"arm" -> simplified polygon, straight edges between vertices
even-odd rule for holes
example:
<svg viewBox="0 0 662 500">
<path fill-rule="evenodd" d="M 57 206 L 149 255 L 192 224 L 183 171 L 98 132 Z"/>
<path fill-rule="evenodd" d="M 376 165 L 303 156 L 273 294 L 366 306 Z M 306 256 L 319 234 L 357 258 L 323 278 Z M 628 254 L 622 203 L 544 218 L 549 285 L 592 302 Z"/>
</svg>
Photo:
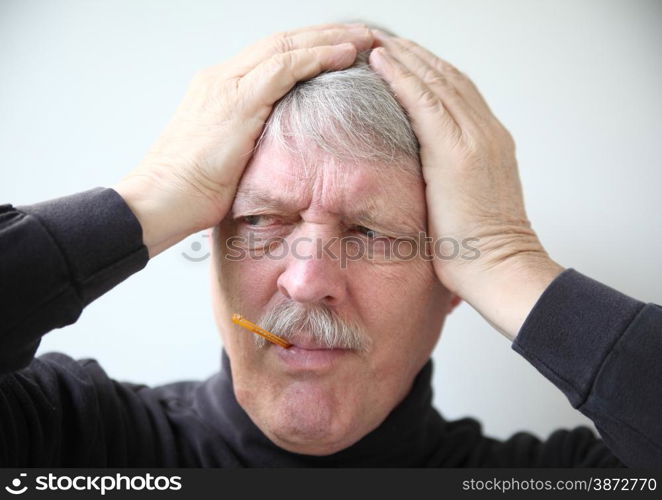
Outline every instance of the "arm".
<svg viewBox="0 0 662 500">
<path fill-rule="evenodd" d="M 512 345 L 513 349 L 524 357 L 565 394 L 572 406 L 592 420 L 600 434 L 600 440 L 586 427 L 556 431 L 544 442 L 529 433 L 518 433 L 504 442 L 487 438 L 472 459 L 475 466 L 517 466 L 596 467 L 624 465 L 631 467 L 650 467 L 662 465 L 662 409 L 662 386 L 656 382 L 662 379 L 662 306 L 633 299 L 572 269 L 567 269 L 557 276 L 545 289 L 528 314 Z M 518 280 L 514 274 L 511 286 L 527 287 L 527 279 Z M 515 312 L 519 306 L 515 300 L 511 306 Z"/>
<path fill-rule="evenodd" d="M 372 36 L 368 28 L 333 24 L 276 34 L 249 47 L 232 60 L 198 73 L 169 125 L 138 167 L 111 189 L 98 189 L 25 207 L 0 206 L 0 462 L 8 465 L 159 465 L 174 453 L 162 455 L 157 447 L 172 442 L 157 403 L 136 396 L 135 387 L 110 380 L 94 362 L 78 362 L 58 353 L 33 359 L 43 334 L 76 321 L 85 306 L 138 270 L 152 257 L 194 232 L 216 225 L 230 208 L 237 185 L 273 104 L 300 80 L 308 79 L 323 71 L 344 68 L 352 64 L 358 52 L 372 45 Z M 156 436 L 164 440 L 159 446 Z"/>
<path fill-rule="evenodd" d="M 4 204 L 0 209 L 0 284 L 0 374 L 20 369 L 28 365 L 37 349 L 42 335 L 55 328 L 59 328 L 75 322 L 86 305 L 147 264 L 147 250 L 143 244 L 140 225 L 121 197 L 111 189 L 96 188 L 82 193 L 32 205 L 15 208 Z"/>
<path fill-rule="evenodd" d="M 516 432 L 505 441 L 485 436 L 480 422 L 472 418 L 463 418 L 449 423 L 447 443 L 463 443 L 462 447 L 457 446 L 452 450 L 441 449 L 440 455 L 449 459 L 442 466 L 449 467 L 518 467 L 524 468 L 539 467 L 572 467 L 581 468 L 624 467 L 624 465 L 592 430 L 585 426 L 579 426 L 572 429 L 557 429 L 543 440 L 529 432 Z M 458 448 L 464 449 L 464 454 L 456 452 Z"/>
<path fill-rule="evenodd" d="M 0 346 L 6 347 L 0 356 L 17 366 L 25 366 L 37 347 L 39 336 L 52 329 L 73 323 L 87 304 L 145 265 L 147 260 L 191 234 L 218 224 L 231 205 L 237 185 L 273 104 L 301 79 L 310 78 L 323 71 L 343 68 L 352 64 L 358 51 L 372 45 L 372 35 L 368 29 L 335 24 L 303 29 L 270 37 L 246 49 L 229 62 L 200 72 L 194 79 L 185 98 L 167 128 L 139 166 L 112 189 L 98 189 L 17 209 L 9 205 L 0 205 L 0 318 Z"/>
<path fill-rule="evenodd" d="M 86 305 L 144 266 L 148 259 L 139 223 L 121 197 L 111 189 L 97 188 L 78 194 L 18 208 L 5 205 L 0 210 L 0 284 L 0 417 L 0 466 L 86 466 L 177 465 L 166 460 L 175 453 L 162 448 L 172 442 L 162 415 L 154 403 L 142 397 L 128 385 L 113 382 L 94 360 L 76 361 L 62 353 L 51 353 L 32 359 L 43 335 L 49 331 L 75 322 Z"/>
<path fill-rule="evenodd" d="M 448 289 L 466 301 L 500 332 L 514 343 L 513 348 L 524 356 L 567 395 L 573 405 L 593 420 L 611 449 L 627 466 L 662 465 L 662 437 L 660 403 L 662 388 L 647 381 L 659 380 L 660 372 L 654 362 L 662 356 L 662 316 L 659 306 L 643 304 L 571 270 L 565 270 L 548 256 L 532 228 L 525 211 L 512 137 L 492 113 L 472 81 L 450 64 L 415 43 L 375 32 L 381 46 L 372 52 L 370 62 L 393 88 L 412 119 L 412 125 L 419 141 L 423 175 L 425 179 L 429 230 L 433 238 L 475 239 L 478 257 L 433 261 L 437 276 Z"/>
<path fill-rule="evenodd" d="M 544 292 L 528 316 L 512 346 L 565 394 L 573 406 L 592 420 L 604 441 L 623 463 L 633 467 L 662 466 L 662 384 L 658 383 L 662 378 L 662 306 L 633 299 L 572 269 L 568 269 L 558 276 Z"/>
</svg>

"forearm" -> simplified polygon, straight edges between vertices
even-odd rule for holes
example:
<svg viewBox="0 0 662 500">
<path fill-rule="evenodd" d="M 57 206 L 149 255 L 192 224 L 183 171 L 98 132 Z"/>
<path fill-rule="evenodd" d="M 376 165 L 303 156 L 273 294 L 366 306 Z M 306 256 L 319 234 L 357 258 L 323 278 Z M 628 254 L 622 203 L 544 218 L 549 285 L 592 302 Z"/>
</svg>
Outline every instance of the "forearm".
<svg viewBox="0 0 662 500">
<path fill-rule="evenodd" d="M 607 445 L 622 462 L 629 466 L 649 467 L 662 465 L 662 409 L 662 386 L 653 382 L 662 379 L 662 371 L 659 361 L 662 356 L 662 307 L 633 299 L 572 269 L 567 269 L 553 281 L 543 293 L 528 316 L 512 346 L 565 394 L 572 405 L 592 420 Z"/>
<path fill-rule="evenodd" d="M 41 336 L 49 331 L 75 322 L 85 306 L 144 266 L 147 261 L 147 252 L 142 243 L 140 226 L 128 207 L 113 190 L 98 188 L 74 195 L 16 208 L 5 205 L 0 215 L 0 372 L 8 372 L 27 365 L 37 349 Z"/>
</svg>

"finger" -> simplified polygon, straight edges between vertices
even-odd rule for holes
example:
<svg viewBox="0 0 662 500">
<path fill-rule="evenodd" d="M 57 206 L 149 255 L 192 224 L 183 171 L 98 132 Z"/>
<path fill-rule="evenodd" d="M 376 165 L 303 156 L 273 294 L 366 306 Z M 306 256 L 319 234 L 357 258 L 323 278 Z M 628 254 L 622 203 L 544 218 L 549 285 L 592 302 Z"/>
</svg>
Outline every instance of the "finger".
<svg viewBox="0 0 662 500">
<path fill-rule="evenodd" d="M 386 51 L 385 47 L 377 47 L 371 53 L 369 62 L 378 74 L 384 78 L 391 87 L 410 117 L 414 131 L 422 146 L 426 144 L 433 144 L 435 138 L 438 138 L 439 128 L 443 129 L 444 135 L 452 141 L 457 140 L 461 134 L 460 127 L 439 96 L 428 87 L 419 77 L 414 74 L 402 63 Z"/>
<path fill-rule="evenodd" d="M 394 41 L 400 49 L 395 58 L 399 59 L 416 74 L 435 92 L 442 97 L 444 104 L 463 130 L 475 130 L 484 125 L 487 114 L 481 103 L 476 101 L 468 90 L 462 83 L 459 71 L 449 64 L 443 66 L 439 65 L 435 67 L 430 64 L 416 52 L 414 42 L 399 38 Z"/>
<path fill-rule="evenodd" d="M 425 48 L 410 40 L 394 37 L 390 37 L 381 33 L 377 29 L 372 31 L 381 44 L 383 39 L 386 44 L 389 40 L 393 40 L 398 44 L 413 54 L 415 54 L 419 59 L 451 81 L 459 92 L 465 97 L 476 111 L 489 110 L 487 103 L 471 79 L 452 64 Z"/>
<path fill-rule="evenodd" d="M 436 70 L 446 75 L 478 112 L 481 108 L 489 110 L 487 103 L 472 80 L 464 73 L 459 70 L 452 64 L 437 56 L 428 50 L 412 41 L 403 40 L 409 49 Z"/>
<path fill-rule="evenodd" d="M 233 60 L 236 66 L 233 76 L 242 76 L 273 55 L 299 49 L 310 48 L 318 46 L 335 45 L 348 42 L 354 44 L 357 51 L 367 50 L 371 47 L 374 39 L 373 34 L 368 28 L 362 27 L 335 26 L 330 28 L 320 29 L 304 29 L 293 32 L 280 33 L 269 37 L 249 47 L 237 55 Z"/>
<path fill-rule="evenodd" d="M 476 112 L 455 85 L 454 81 L 445 74 L 432 67 L 411 50 L 408 41 L 398 38 L 391 37 L 383 40 L 383 46 L 392 57 L 406 67 L 409 71 L 415 75 L 429 88 L 438 95 L 459 126 L 463 129 L 474 129 L 480 121 Z"/>
<path fill-rule="evenodd" d="M 343 69 L 351 65 L 355 60 L 357 53 L 355 46 L 351 43 L 344 43 L 340 44 L 297 49 L 290 51 L 276 54 L 261 63 L 239 81 L 240 94 L 259 96 L 258 106 L 270 106 L 287 93 L 298 81 L 310 79 L 323 71 Z"/>
<path fill-rule="evenodd" d="M 291 35 L 305 32 L 310 31 L 317 31 L 329 29 L 340 28 L 369 28 L 365 23 L 325 23 L 323 24 L 313 25 L 299 28 L 282 32 L 282 34 Z"/>
</svg>

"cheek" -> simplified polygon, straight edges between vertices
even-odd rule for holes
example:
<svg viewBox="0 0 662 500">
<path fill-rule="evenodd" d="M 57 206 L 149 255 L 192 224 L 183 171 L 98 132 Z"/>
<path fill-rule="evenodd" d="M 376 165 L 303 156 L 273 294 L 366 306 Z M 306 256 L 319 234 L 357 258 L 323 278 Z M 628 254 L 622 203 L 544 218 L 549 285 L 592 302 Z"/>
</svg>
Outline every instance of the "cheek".
<svg viewBox="0 0 662 500">
<path fill-rule="evenodd" d="M 219 277 L 221 293 L 236 310 L 235 312 L 242 314 L 254 321 L 261 315 L 276 292 L 278 273 L 277 265 L 267 260 L 258 260 L 247 259 L 235 262 L 229 261 L 223 262 L 220 269 Z"/>
<path fill-rule="evenodd" d="M 223 342 L 228 350 L 244 356 L 254 351 L 252 346 L 254 339 L 244 330 L 230 321 L 233 313 L 241 314 L 250 320 L 256 321 L 267 308 L 277 291 L 276 285 L 278 274 L 277 267 L 278 263 L 267 259 L 228 259 L 227 247 L 223 246 L 220 234 L 214 241 L 213 250 L 213 268 L 212 273 L 213 305 Z"/>
<path fill-rule="evenodd" d="M 244 313 L 259 311 L 262 304 L 267 302 L 275 289 L 276 277 L 276 264 L 268 259 L 254 259 L 242 248 L 231 242 L 237 236 L 234 224 L 224 220 L 214 240 L 213 251 L 214 262 L 220 290 L 223 297 Z"/>
<path fill-rule="evenodd" d="M 437 340 L 450 296 L 437 279 L 430 262 L 419 260 L 409 262 L 380 265 L 358 262 L 351 271 L 352 287 L 356 300 L 357 314 L 372 333 L 375 342 L 374 363 L 383 367 L 374 366 L 377 371 L 406 369 L 405 365 L 412 365 L 412 369 L 423 360 L 427 359 Z"/>
<path fill-rule="evenodd" d="M 438 308 L 444 297 L 443 288 L 436 277 L 431 263 L 421 260 L 407 262 L 378 264 L 367 262 L 356 262 L 349 266 L 348 274 L 357 303 L 361 308 L 360 317 L 383 323 L 388 322 L 394 325 L 400 325 L 404 322 L 422 323 L 426 319 L 433 303 Z"/>
</svg>

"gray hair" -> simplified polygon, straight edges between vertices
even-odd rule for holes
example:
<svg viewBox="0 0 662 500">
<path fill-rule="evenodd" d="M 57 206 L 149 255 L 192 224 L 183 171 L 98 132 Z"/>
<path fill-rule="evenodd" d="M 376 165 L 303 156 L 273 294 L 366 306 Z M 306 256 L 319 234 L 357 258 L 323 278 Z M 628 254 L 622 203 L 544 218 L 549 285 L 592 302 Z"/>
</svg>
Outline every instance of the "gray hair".
<svg viewBox="0 0 662 500">
<path fill-rule="evenodd" d="M 282 98 L 276 103 L 255 146 L 256 152 L 264 142 L 273 141 L 290 153 L 299 155 L 303 160 L 312 143 L 339 161 L 352 162 L 361 161 L 377 164 L 388 163 L 410 173 L 420 175 L 419 145 L 406 112 L 400 105 L 387 82 L 372 69 L 368 62 L 369 50 L 359 53 L 353 65 L 343 70 L 328 71 L 306 81 L 299 82 Z M 412 162 L 416 167 L 412 172 Z"/>
</svg>

